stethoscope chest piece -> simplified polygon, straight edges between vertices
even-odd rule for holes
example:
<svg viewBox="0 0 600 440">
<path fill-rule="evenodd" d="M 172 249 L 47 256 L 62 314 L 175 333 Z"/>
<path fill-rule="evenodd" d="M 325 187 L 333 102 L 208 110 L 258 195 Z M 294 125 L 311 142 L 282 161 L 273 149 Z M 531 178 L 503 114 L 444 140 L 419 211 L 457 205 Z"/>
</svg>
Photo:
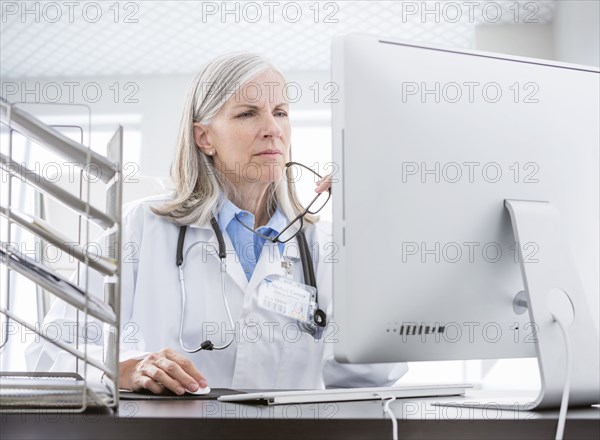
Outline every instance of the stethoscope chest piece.
<svg viewBox="0 0 600 440">
<path fill-rule="evenodd" d="M 325 327 L 326 325 L 326 316 L 325 312 L 318 308 L 315 312 L 314 317 L 314 321 L 317 326 L 321 327 Z"/>
</svg>

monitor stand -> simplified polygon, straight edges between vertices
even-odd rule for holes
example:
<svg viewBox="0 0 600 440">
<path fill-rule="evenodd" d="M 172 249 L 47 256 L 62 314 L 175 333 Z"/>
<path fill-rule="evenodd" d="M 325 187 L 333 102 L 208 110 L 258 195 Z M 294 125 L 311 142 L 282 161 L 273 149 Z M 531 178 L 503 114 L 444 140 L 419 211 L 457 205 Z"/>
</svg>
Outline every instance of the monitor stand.
<svg viewBox="0 0 600 440">
<path fill-rule="evenodd" d="M 535 400 L 526 402 L 497 402 L 496 407 L 504 409 L 527 410 L 560 407 L 567 368 L 567 350 L 560 328 L 553 316 L 558 317 L 565 325 L 571 348 L 571 369 L 569 406 L 587 406 L 599 403 L 600 387 L 599 340 L 580 279 L 567 242 L 557 209 L 550 202 L 536 201 L 505 200 L 505 206 L 510 215 L 515 239 L 519 248 L 520 262 L 525 290 L 516 295 L 514 305 L 516 313 L 523 313 L 528 309 L 531 322 L 536 324 L 536 350 L 541 382 L 539 394 Z M 478 407 L 489 406 L 490 402 L 462 402 L 437 403 L 445 406 Z M 536 255 L 530 257 L 531 243 L 536 245 Z"/>
</svg>

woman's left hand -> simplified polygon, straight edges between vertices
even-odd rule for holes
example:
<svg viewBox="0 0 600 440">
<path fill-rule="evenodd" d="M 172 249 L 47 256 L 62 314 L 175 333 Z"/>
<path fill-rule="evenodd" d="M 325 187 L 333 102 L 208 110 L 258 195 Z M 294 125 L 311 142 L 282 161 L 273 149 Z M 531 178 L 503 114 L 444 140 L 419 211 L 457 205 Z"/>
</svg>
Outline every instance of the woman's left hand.
<svg viewBox="0 0 600 440">
<path fill-rule="evenodd" d="M 314 192 L 321 193 L 331 188 L 331 174 L 329 174 L 320 179 L 317 183 L 317 186 Z"/>
</svg>

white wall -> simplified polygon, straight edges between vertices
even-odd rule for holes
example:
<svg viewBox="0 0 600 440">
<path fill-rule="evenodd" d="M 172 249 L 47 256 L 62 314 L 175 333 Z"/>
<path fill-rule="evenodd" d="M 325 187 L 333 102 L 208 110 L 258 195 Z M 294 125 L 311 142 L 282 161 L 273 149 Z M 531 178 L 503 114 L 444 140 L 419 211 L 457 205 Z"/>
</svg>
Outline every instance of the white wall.
<svg viewBox="0 0 600 440">
<path fill-rule="evenodd" d="M 595 66 L 600 66 L 600 31 L 599 27 L 600 15 L 600 2 L 596 0 L 576 1 L 558 1 L 554 22 L 555 54 L 557 60 L 573 63 Z"/>
<path fill-rule="evenodd" d="M 600 66 L 600 1 L 595 0 L 579 1 L 568 0 L 556 2 L 553 22 L 549 24 L 538 24 L 530 23 L 503 25 L 485 24 L 476 26 L 475 35 L 475 45 L 476 49 L 507 54 L 552 60 L 592 66 Z"/>
<path fill-rule="evenodd" d="M 537 58 L 550 59 L 555 59 L 553 28 L 552 24 L 500 24 L 496 25 L 492 24 L 475 26 L 475 49 L 506 54 Z"/>
</svg>

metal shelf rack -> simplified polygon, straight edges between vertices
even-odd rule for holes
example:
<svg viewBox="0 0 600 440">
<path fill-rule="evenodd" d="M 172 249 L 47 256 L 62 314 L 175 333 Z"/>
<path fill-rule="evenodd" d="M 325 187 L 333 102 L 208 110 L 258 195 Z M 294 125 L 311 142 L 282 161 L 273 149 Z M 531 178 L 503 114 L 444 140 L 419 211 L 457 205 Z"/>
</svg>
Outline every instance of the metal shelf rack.
<svg viewBox="0 0 600 440">
<path fill-rule="evenodd" d="M 0 372 L 0 411 L 83 411 L 88 407 L 103 407 L 115 409 L 118 405 L 120 309 L 120 263 L 122 184 L 122 158 L 123 128 L 119 126 L 107 146 L 106 157 L 67 137 L 22 109 L 0 97 L 0 123 L 8 129 L 8 154 L 0 154 L 0 166 L 7 177 L 8 200 L 0 200 L 0 215 L 7 220 L 7 242 L 0 242 L 0 263 L 6 266 L 8 275 L 4 281 L 7 296 L 5 304 L 0 305 L 0 313 L 5 315 L 5 325 L 12 321 L 35 333 L 46 341 L 73 355 L 82 366 L 83 376 L 73 372 L 49 373 L 17 372 Z M 88 356 L 86 343 L 82 351 L 78 344 L 72 344 L 49 337 L 37 326 L 19 316 L 10 306 L 10 271 L 16 272 L 67 303 L 78 311 L 76 335 L 80 334 L 80 326 L 92 319 L 103 325 L 103 360 Z M 104 212 L 90 205 L 88 188 L 87 197 L 73 195 L 48 179 L 14 160 L 13 155 L 13 138 L 15 132 L 74 164 L 81 170 L 94 169 L 105 186 L 106 202 Z M 105 250 L 102 255 L 91 253 L 82 242 L 75 245 L 68 243 L 54 227 L 40 218 L 21 211 L 13 204 L 12 187 L 13 179 L 17 179 L 40 193 L 57 201 L 76 213 L 82 220 L 94 223 L 104 230 Z M 50 268 L 22 254 L 11 243 L 11 229 L 14 225 L 57 247 L 78 261 L 86 276 L 84 285 L 80 286 L 65 279 Z M 104 300 L 88 291 L 89 270 L 95 270 L 104 277 Z M 85 378 L 89 365 L 103 371 L 103 381 L 95 383 Z M 5 336 L 0 348 L 4 347 L 8 341 L 8 332 L 4 331 Z M 79 179 L 83 179 L 85 171 L 81 171 Z"/>
</svg>

